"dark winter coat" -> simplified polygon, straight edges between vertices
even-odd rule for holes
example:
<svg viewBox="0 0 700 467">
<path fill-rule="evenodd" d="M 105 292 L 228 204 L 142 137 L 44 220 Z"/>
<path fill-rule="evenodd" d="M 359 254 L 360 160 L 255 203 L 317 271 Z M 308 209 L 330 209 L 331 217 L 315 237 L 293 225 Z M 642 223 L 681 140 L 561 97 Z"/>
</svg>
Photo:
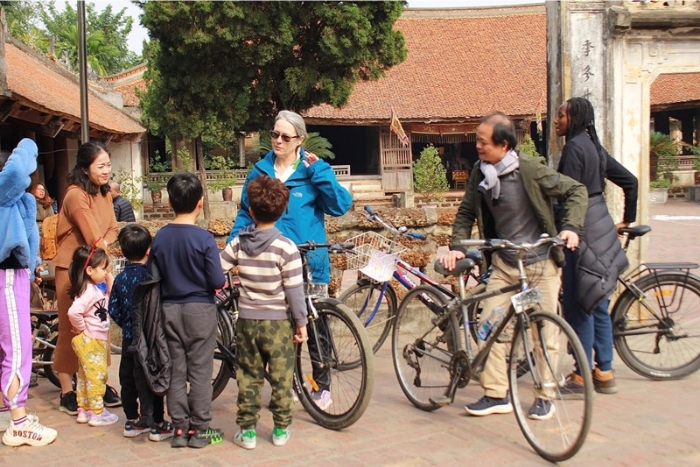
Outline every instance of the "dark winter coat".
<svg viewBox="0 0 700 467">
<path fill-rule="evenodd" d="M 135 216 L 133 208 L 130 202 L 125 198 L 121 196 L 116 196 L 118 197 L 113 198 L 113 204 L 115 215 L 117 222 L 135 222 Z"/>
<path fill-rule="evenodd" d="M 129 350 L 135 352 L 138 362 L 142 365 L 146 379 L 152 391 L 157 395 L 164 395 L 169 388 L 172 363 L 170 357 L 164 329 L 162 305 L 160 291 L 160 274 L 152 261 L 149 265 L 150 279 L 137 285 L 134 291 L 132 316 L 133 320 L 133 343 Z"/>
</svg>

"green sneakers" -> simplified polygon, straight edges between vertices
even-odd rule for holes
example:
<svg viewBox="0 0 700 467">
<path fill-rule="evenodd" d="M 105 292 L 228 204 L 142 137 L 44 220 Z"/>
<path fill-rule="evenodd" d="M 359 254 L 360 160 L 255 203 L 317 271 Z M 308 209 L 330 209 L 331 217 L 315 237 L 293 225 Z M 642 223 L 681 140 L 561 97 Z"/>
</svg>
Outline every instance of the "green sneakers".
<svg viewBox="0 0 700 467">
<path fill-rule="evenodd" d="M 253 429 L 246 429 L 248 430 L 239 429 L 239 430 L 234 437 L 233 443 L 245 449 L 251 450 L 256 448 L 256 431 Z"/>
<path fill-rule="evenodd" d="M 223 433 L 221 430 L 210 427 L 204 430 L 197 430 L 192 434 L 191 434 L 188 442 L 188 446 L 194 448 L 202 448 L 208 445 L 221 443 L 223 440 Z"/>
<path fill-rule="evenodd" d="M 282 446 L 286 444 L 290 437 L 290 432 L 289 428 L 274 427 L 272 435 L 272 441 L 273 445 L 278 446 Z"/>
</svg>

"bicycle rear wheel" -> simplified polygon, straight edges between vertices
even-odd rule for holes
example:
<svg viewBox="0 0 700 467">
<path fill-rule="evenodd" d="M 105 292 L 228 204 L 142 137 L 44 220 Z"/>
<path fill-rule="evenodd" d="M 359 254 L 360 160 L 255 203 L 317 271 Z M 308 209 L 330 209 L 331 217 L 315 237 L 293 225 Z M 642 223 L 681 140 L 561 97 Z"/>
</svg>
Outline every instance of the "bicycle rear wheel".
<svg viewBox="0 0 700 467">
<path fill-rule="evenodd" d="M 374 354 L 380 349 L 392 328 L 397 309 L 397 302 L 396 293 L 390 283 L 379 283 L 372 281 L 361 281 L 349 288 L 340 295 L 339 300 L 349 307 L 356 315 L 364 326 L 370 341 Z"/>
<path fill-rule="evenodd" d="M 216 347 L 214 353 L 214 357 L 212 375 L 212 400 L 214 400 L 222 393 L 230 379 L 235 376 L 230 371 L 231 364 L 223 351 L 227 349 L 235 355 L 234 334 L 235 330 L 228 310 L 220 306 L 217 306 L 217 324 Z M 217 296 L 217 305 L 219 302 L 219 297 Z"/>
<path fill-rule="evenodd" d="M 645 377 L 658 380 L 682 378 L 700 369 L 700 278 L 681 271 L 664 271 L 654 274 L 646 275 L 633 283 L 644 295 L 639 299 L 629 289 L 620 297 L 613 310 L 613 333 L 615 346 L 621 358 L 630 369 Z"/>
<path fill-rule="evenodd" d="M 545 312 L 532 312 L 525 320 L 525 328 L 518 325 L 513 337 L 508 367 L 510 392 L 516 419 L 526 439 L 539 455 L 552 462 L 564 461 L 575 455 L 584 443 L 590 426 L 592 415 L 593 389 L 592 377 L 582 345 L 572 328 L 560 316 Z M 565 378 L 575 367 L 580 368 L 584 382 L 582 390 L 574 394 L 564 389 Z M 531 370 L 527 375 L 518 376 L 521 359 L 527 359 Z"/>
<path fill-rule="evenodd" d="M 356 422 L 366 410 L 370 402 L 374 386 L 374 356 L 370 342 L 361 323 L 348 307 L 334 300 L 314 302 L 319 317 L 306 325 L 310 343 L 318 337 L 320 344 L 317 349 L 310 350 L 309 345 L 298 344 L 296 350 L 295 376 L 296 380 L 296 390 L 303 406 L 313 419 L 323 427 L 336 430 L 345 428 Z M 331 396 L 326 407 L 321 407 L 312 399 L 312 395 L 319 390 L 322 378 L 326 380 Z"/>
<path fill-rule="evenodd" d="M 454 350 L 460 348 L 458 331 L 459 325 L 454 315 L 450 315 L 439 327 L 436 323 L 445 315 L 447 301 L 443 294 L 432 286 L 422 285 L 414 288 L 406 295 L 400 304 L 394 326 L 392 340 L 392 353 L 395 371 L 402 390 L 411 403 L 422 410 L 433 411 L 441 406 L 432 402 L 435 397 L 447 396 L 451 382 L 450 365 Z"/>
<path fill-rule="evenodd" d="M 50 343 L 48 345 L 35 341 L 35 351 L 42 355 L 42 368 L 44 376 L 55 386 L 59 388 L 62 387 L 58 378 L 58 373 L 53 370 L 54 353 L 58 338 L 58 325 L 54 324 L 49 329 L 49 334 L 41 337 Z"/>
</svg>

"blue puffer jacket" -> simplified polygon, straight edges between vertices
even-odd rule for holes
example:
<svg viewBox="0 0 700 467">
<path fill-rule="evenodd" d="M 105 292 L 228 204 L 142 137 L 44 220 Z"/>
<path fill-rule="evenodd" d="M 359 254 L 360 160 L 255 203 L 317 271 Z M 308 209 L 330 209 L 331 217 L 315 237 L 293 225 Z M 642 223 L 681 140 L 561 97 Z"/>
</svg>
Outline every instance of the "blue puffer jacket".
<svg viewBox="0 0 700 467">
<path fill-rule="evenodd" d="M 327 242 L 323 215 L 341 216 L 351 208 L 352 198 L 349 192 L 339 184 L 331 167 L 326 161 L 318 160 L 307 168 L 302 162 L 307 158 L 302 147 L 301 152 L 301 160 L 296 170 L 284 184 L 291 190 L 288 208 L 275 225 L 283 235 L 296 243 L 312 241 L 320 243 Z M 254 222 L 248 212 L 249 206 L 247 194 L 247 186 L 249 181 L 262 174 L 275 178 L 274 166 L 275 156 L 271 150 L 263 159 L 256 163 L 247 178 L 243 188 L 240 207 L 227 243 L 237 236 L 239 231 Z M 330 282 L 330 265 L 327 251 L 310 254 L 309 261 L 314 282 L 326 284 Z"/>
<path fill-rule="evenodd" d="M 34 196 L 26 191 L 31 182 L 30 176 L 37 168 L 38 148 L 34 141 L 24 138 L 14 150 L 0 173 L 0 232 L 0 262 L 8 258 L 12 253 L 22 266 L 27 267 L 32 275 L 38 265 L 39 239 L 39 233 L 36 221 L 36 201 Z"/>
</svg>

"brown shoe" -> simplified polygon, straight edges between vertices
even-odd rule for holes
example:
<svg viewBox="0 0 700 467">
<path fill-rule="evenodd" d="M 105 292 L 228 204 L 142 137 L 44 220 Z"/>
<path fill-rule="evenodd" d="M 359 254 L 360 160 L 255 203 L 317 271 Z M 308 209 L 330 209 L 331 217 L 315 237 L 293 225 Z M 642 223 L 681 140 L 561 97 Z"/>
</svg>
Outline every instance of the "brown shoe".
<svg viewBox="0 0 700 467">
<path fill-rule="evenodd" d="M 596 367 L 593 371 L 593 377 L 594 387 L 595 391 L 600 393 L 607 394 L 614 394 L 618 392 L 618 388 L 615 379 L 614 374 L 614 370 L 601 371 Z"/>
</svg>

